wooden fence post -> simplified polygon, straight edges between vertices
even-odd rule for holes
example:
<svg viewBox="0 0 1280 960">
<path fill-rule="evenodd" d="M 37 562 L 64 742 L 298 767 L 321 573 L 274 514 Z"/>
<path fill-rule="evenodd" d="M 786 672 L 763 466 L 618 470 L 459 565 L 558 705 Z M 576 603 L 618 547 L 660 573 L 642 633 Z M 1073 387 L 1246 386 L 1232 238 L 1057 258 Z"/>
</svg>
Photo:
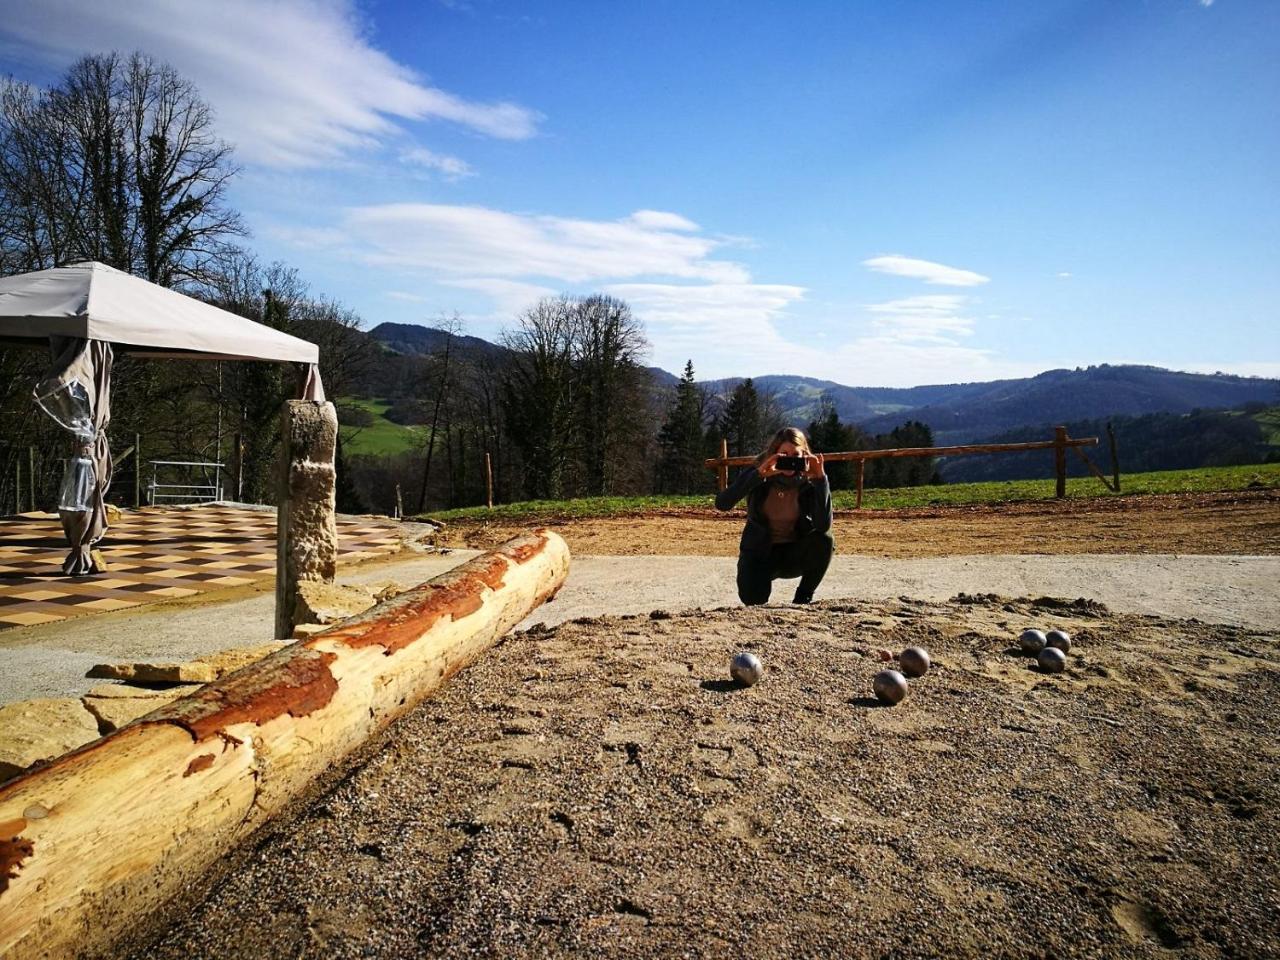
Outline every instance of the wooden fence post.
<svg viewBox="0 0 1280 960">
<path fill-rule="evenodd" d="M 863 504 L 863 499 L 865 468 L 865 459 L 860 458 L 857 462 L 856 485 L 856 509 L 861 509 Z"/>
<path fill-rule="evenodd" d="M 1120 468 L 1118 458 L 1116 437 L 1111 423 L 1107 423 L 1107 432 L 1112 464 L 1113 480 L 1113 484 L 1114 492 L 1119 493 L 1121 488 L 1120 483 Z"/>
<path fill-rule="evenodd" d="M 393 517 L 398 520 L 403 518 L 403 502 L 401 485 L 397 482 L 394 489 L 395 495 L 394 509 Z"/>
<path fill-rule="evenodd" d="M 36 448 L 31 444 L 28 449 L 29 495 L 29 505 L 31 513 L 37 510 L 36 504 Z"/>
<path fill-rule="evenodd" d="M 486 450 L 485 455 L 486 487 L 487 491 L 487 505 L 490 510 L 494 507 L 492 466 L 490 453 Z"/>
<path fill-rule="evenodd" d="M 1068 438 L 1066 426 L 1057 426 L 1055 430 L 1054 448 L 1056 483 L 1056 498 L 1066 498 L 1067 465 L 1066 460 L 1066 442 Z"/>
<path fill-rule="evenodd" d="M 21 461 L 20 456 L 15 456 L 14 461 L 14 515 L 22 513 L 21 498 Z"/>
<path fill-rule="evenodd" d="M 719 491 L 724 491 L 728 486 L 728 466 L 726 462 L 728 458 L 728 447 L 727 438 L 721 438 L 720 455 L 721 462 L 718 467 L 717 481 Z"/>
<path fill-rule="evenodd" d="M 291 639 L 295 628 L 300 582 L 305 581 L 333 582 L 336 569 L 337 542 L 335 489 L 336 483 L 335 461 L 337 432 L 337 416 L 332 402 L 287 401 L 282 412 L 282 438 L 281 471 L 278 488 L 275 639 Z"/>
</svg>

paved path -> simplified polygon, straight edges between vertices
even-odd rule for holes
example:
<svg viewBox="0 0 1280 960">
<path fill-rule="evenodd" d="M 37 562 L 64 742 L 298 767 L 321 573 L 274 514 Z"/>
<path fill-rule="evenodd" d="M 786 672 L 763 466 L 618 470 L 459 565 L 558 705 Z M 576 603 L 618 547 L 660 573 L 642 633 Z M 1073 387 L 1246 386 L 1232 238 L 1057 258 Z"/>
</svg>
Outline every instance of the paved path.
<svg viewBox="0 0 1280 960">
<path fill-rule="evenodd" d="M 1273 629 L 1280 619 L 1280 557 L 1086 555 L 1066 556 L 986 556 L 913 559 L 883 559 L 855 556 L 836 557 L 817 599 L 913 596 L 925 599 L 946 599 L 959 592 L 1097 599 L 1115 610 Z M 257 644 L 270 639 L 274 599 L 269 589 L 246 598 L 196 604 L 173 604 L 0 632 L 0 703 L 33 697 L 79 695 L 95 684 L 82 676 L 93 663 L 128 658 L 184 659 L 228 647 Z M 556 623 L 583 616 L 736 605 L 733 557 L 575 557 L 569 580 L 557 599 L 536 612 L 528 622 Z M 475 554 L 459 550 L 447 556 L 429 555 L 342 572 L 341 582 L 375 582 L 395 579 L 406 585 L 424 581 Z M 790 600 L 793 581 L 778 584 L 776 600 Z"/>
</svg>

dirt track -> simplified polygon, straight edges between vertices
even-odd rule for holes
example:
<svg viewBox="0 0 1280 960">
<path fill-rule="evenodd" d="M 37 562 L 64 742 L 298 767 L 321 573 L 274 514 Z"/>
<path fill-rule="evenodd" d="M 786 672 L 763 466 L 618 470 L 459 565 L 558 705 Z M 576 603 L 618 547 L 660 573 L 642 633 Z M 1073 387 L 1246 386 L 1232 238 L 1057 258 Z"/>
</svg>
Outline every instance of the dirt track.
<svg viewBox="0 0 1280 960">
<path fill-rule="evenodd" d="M 598 618 L 517 635 L 395 728 L 364 766 L 246 855 L 204 904 L 140 958 L 229 958 L 463 956 L 1126 956 L 1259 957 L 1280 955 L 1280 788 L 1279 635 L 1190 622 L 1109 614 L 1089 604 L 1065 608 L 989 599 L 972 602 L 831 603 L 815 607 L 693 612 L 668 619 Z M 911 642 L 929 646 L 938 665 L 896 709 L 878 708 L 867 696 L 878 646 L 898 650 Z M 1008 647 L 1027 624 L 1065 626 L 1078 641 L 1066 674 L 1044 677 Z M 760 652 L 770 672 L 757 688 L 736 690 L 725 680 L 727 658 L 743 646 Z"/>
<path fill-rule="evenodd" d="M 840 553 L 896 558 L 991 554 L 1173 553 L 1255 555 L 1280 553 L 1280 490 L 1259 490 L 1214 494 L 1142 496 L 886 511 L 840 511 L 836 516 L 835 533 Z M 611 519 L 574 520 L 549 523 L 565 536 L 575 554 L 735 556 L 743 518 L 741 508 L 729 514 L 710 509 Z M 487 524 L 467 520 L 447 528 L 444 544 L 486 549 L 504 541 L 524 527 L 517 523 Z"/>
</svg>

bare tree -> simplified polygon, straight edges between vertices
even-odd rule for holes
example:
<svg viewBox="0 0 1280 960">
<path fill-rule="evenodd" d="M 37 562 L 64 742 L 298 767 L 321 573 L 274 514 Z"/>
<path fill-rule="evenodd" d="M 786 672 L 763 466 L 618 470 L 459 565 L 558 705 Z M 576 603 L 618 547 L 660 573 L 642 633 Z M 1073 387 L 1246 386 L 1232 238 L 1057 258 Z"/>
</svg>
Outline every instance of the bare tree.
<svg viewBox="0 0 1280 960">
<path fill-rule="evenodd" d="M 0 92 L 0 266 L 10 273 L 94 259 L 166 286 L 210 282 L 229 253 L 228 242 L 245 231 L 238 215 L 226 205 L 226 186 L 237 171 L 228 146 L 214 136 L 212 112 L 193 85 L 169 66 L 137 53 L 125 58 L 115 53 L 81 58 L 55 87 L 45 90 L 9 80 Z"/>
<path fill-rule="evenodd" d="M 573 362 L 574 302 L 566 297 L 542 299 L 518 317 L 515 328 L 503 334 L 502 343 L 514 354 L 506 369 L 503 385 L 503 407 L 512 442 L 522 454 L 526 494 L 538 500 L 561 497 L 575 441 L 572 434 L 576 412 L 576 381 Z"/>
<path fill-rule="evenodd" d="M 578 385 L 578 419 L 585 492 L 589 495 L 600 495 L 611 491 L 615 477 L 611 475 L 625 444 L 635 441 L 636 410 L 634 404 L 646 375 L 638 363 L 649 347 L 642 326 L 624 301 L 604 295 L 594 295 L 573 303 L 572 318 L 573 364 Z"/>
</svg>

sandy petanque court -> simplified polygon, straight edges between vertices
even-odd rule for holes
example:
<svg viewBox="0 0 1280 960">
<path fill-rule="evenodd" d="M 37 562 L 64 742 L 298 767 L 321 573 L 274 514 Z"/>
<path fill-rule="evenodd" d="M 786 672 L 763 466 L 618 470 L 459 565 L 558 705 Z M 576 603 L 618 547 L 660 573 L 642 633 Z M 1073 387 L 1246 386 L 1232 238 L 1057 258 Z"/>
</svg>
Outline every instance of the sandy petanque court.
<svg viewBox="0 0 1280 960">
<path fill-rule="evenodd" d="M 1113 613 L 1096 604 L 963 597 L 949 602 L 889 601 L 588 618 L 514 634 L 366 752 L 363 765 L 338 776 L 207 885 L 207 896 L 138 958 L 493 956 L 1168 956 L 1275 956 L 1280 950 L 1277 824 L 1280 669 L 1276 632 Z M 927 645 L 936 664 L 899 706 L 886 709 L 869 696 L 877 649 L 910 645 Z M 1065 674 L 1042 676 L 1012 643 L 1027 624 L 1066 629 L 1076 640 Z M 768 672 L 760 685 L 740 690 L 728 681 L 727 660 L 742 647 L 759 652 Z"/>
</svg>

